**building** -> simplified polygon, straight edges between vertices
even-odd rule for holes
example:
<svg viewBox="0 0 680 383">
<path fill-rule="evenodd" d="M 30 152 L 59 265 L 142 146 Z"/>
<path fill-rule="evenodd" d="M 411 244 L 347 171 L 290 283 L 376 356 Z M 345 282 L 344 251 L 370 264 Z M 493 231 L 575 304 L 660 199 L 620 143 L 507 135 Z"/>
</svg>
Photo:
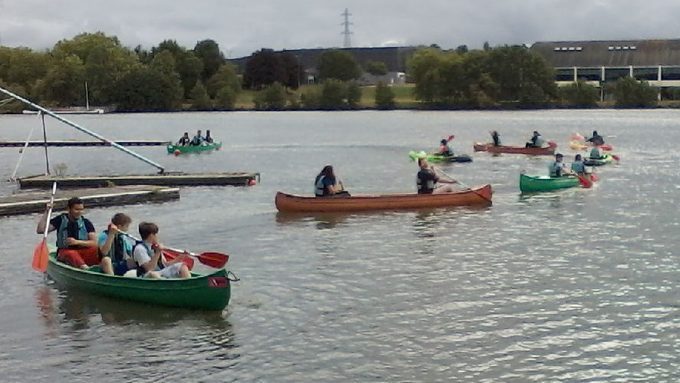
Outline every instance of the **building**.
<svg viewBox="0 0 680 383">
<path fill-rule="evenodd" d="M 530 50 L 544 57 L 556 69 L 556 80 L 559 85 L 565 85 L 581 80 L 601 88 L 607 83 L 613 82 L 622 77 L 629 76 L 641 81 L 647 81 L 649 85 L 659 89 L 659 98 L 673 88 L 680 88 L 680 38 L 670 40 L 625 40 L 603 41 L 572 41 L 538 42 L 532 45 Z"/>
</svg>

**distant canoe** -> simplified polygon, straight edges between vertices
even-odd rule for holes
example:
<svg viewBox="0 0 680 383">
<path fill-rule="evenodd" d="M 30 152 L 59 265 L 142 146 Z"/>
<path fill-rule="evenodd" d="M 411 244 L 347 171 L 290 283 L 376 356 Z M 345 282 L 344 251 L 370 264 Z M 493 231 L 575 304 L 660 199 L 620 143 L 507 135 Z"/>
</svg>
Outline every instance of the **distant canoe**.
<svg viewBox="0 0 680 383">
<path fill-rule="evenodd" d="M 73 109 L 56 109 L 50 110 L 56 114 L 104 114 L 105 110 L 100 108 L 92 109 L 81 109 L 75 108 Z M 34 115 L 40 112 L 36 110 L 22 110 L 22 114 Z"/>
<path fill-rule="evenodd" d="M 448 162 L 453 163 L 457 162 L 459 163 L 472 162 L 472 159 L 469 155 L 447 156 L 434 153 L 428 153 L 424 151 L 409 151 L 409 157 L 414 160 L 421 158 L 425 158 L 431 162 Z"/>
<path fill-rule="evenodd" d="M 275 199 L 275 204 L 278 210 L 282 212 L 351 212 L 360 211 L 383 210 L 417 209 L 462 206 L 491 206 L 492 192 L 491 185 L 486 185 L 451 193 L 435 194 L 417 194 L 413 193 L 403 194 L 363 195 L 340 198 L 323 198 L 299 196 L 277 192 Z"/>
<path fill-rule="evenodd" d="M 47 269 L 48 275 L 56 282 L 64 287 L 76 289 L 80 291 L 123 299 L 159 305 L 206 310 L 222 310 L 227 306 L 230 299 L 230 282 L 228 272 L 223 268 L 204 275 L 192 273 L 192 277 L 187 279 L 162 279 L 134 278 L 108 275 L 100 272 L 79 269 L 56 260 L 55 253 L 51 253 Z"/>
<path fill-rule="evenodd" d="M 524 154 L 531 155 L 554 155 L 555 149 L 557 145 L 553 143 L 553 145 L 545 148 L 505 146 L 501 145 L 499 146 L 495 146 L 490 143 L 475 143 L 473 147 L 475 151 L 484 151 L 492 153 Z"/>
<path fill-rule="evenodd" d="M 557 177 L 541 176 L 531 176 L 523 174 L 520 174 L 520 179 L 519 186 L 521 192 L 536 192 L 549 191 L 580 186 L 579 178 L 574 176 Z"/>
<path fill-rule="evenodd" d="M 570 141 L 569 146 L 572 150 L 587 150 L 592 149 L 593 146 L 588 143 L 580 141 Z M 599 145 L 598 148 L 603 151 L 609 151 L 613 150 L 613 146 L 609 144 L 602 144 L 604 145 Z"/>
<path fill-rule="evenodd" d="M 209 143 L 211 144 L 199 145 L 195 145 L 197 146 L 191 145 L 184 146 L 176 145 L 168 145 L 167 150 L 168 154 L 175 154 L 196 153 L 217 150 L 221 149 L 222 143 L 220 142 Z"/>
</svg>

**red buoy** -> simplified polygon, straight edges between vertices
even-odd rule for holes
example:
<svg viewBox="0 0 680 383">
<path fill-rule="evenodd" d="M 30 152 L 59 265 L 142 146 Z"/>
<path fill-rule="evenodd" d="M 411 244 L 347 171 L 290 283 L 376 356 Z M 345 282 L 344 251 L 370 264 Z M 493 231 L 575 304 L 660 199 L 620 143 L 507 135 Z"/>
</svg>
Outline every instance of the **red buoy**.
<svg viewBox="0 0 680 383">
<path fill-rule="evenodd" d="M 179 156 L 181 153 L 181 151 L 177 149 L 177 150 L 174 151 L 174 155 L 177 156 Z"/>
</svg>

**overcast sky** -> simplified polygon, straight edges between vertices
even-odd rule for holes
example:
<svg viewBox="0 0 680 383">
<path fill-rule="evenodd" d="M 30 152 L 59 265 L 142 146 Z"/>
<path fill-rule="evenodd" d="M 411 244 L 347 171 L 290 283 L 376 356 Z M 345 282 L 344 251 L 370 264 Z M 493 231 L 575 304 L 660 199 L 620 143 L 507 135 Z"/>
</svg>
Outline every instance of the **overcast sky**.
<svg viewBox="0 0 680 383">
<path fill-rule="evenodd" d="M 118 37 L 122 44 L 131 48 L 140 45 L 148 49 L 166 39 L 173 39 L 187 48 L 193 48 L 196 42 L 205 39 L 214 39 L 228 58 L 246 56 L 259 48 L 286 49 L 343 46 L 343 10 L 349 8 L 352 47 L 368 47 L 439 44 L 443 49 L 465 44 L 472 48 L 479 48 L 486 40 L 492 45 L 531 43 L 538 41 L 670 38 L 680 38 L 680 1 L 672 0 L 425 0 L 197 0 L 190 1 L 152 0 L 0 0 L 0 46 L 25 46 L 36 49 L 51 48 L 59 39 L 69 39 L 79 33 L 101 31 Z"/>
</svg>

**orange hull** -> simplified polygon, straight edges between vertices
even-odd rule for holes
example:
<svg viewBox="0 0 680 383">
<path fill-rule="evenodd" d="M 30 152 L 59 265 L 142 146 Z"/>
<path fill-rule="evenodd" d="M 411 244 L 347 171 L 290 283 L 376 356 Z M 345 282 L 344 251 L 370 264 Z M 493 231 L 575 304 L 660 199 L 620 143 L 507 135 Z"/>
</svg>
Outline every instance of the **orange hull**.
<svg viewBox="0 0 680 383">
<path fill-rule="evenodd" d="M 492 192 L 491 185 L 482 186 L 467 190 L 451 193 L 425 195 L 411 194 L 362 195 L 343 198 L 322 198 L 298 196 L 277 192 L 275 199 L 275 205 L 280 212 L 346 212 L 380 210 L 418 209 L 460 206 L 487 206 L 491 205 Z"/>
<path fill-rule="evenodd" d="M 555 147 L 539 148 L 532 147 L 526 148 L 526 147 L 500 146 L 495 146 L 489 143 L 484 144 L 480 143 L 476 143 L 473 145 L 474 151 L 484 151 L 492 153 L 506 153 L 517 154 L 540 155 L 553 155 L 555 152 Z"/>
</svg>

